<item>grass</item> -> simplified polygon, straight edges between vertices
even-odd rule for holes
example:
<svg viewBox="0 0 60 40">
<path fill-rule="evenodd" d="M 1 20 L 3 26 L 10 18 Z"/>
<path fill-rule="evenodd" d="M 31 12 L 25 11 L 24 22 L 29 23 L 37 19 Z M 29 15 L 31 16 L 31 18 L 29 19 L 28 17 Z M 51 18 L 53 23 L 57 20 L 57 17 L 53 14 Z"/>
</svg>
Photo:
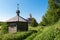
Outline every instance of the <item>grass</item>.
<svg viewBox="0 0 60 40">
<path fill-rule="evenodd" d="M 43 26 L 32 27 L 30 26 L 29 25 L 28 30 L 34 30 L 38 31 L 44 29 Z"/>
<path fill-rule="evenodd" d="M 26 38 L 25 40 L 60 40 L 60 21 L 59 21 L 54 25 L 43 27 L 39 26 L 37 27 L 33 27 L 29 26 L 29 30 L 36 30 L 38 32 L 36 33 L 35 33 Z"/>
<path fill-rule="evenodd" d="M 1 27 L 0 25 L 0 29 L 1 31 Z"/>
<path fill-rule="evenodd" d="M 10 33 L 5 34 L 0 38 L 3 40 L 23 40 L 32 34 L 36 32 L 33 31 L 29 31 L 25 32 L 21 32 L 13 33 L 14 34 Z"/>
<path fill-rule="evenodd" d="M 14 34 L 4 34 L 4 36 L 3 36 L 4 39 L 3 40 L 8 40 L 7 38 L 10 38 L 10 40 L 20 40 L 21 39 L 21 40 L 60 40 L 60 21 L 56 23 L 55 25 L 52 25 L 52 26 L 46 26 L 44 27 L 44 26 L 37 26 L 37 27 L 32 27 L 30 26 L 28 27 L 29 29 L 28 32 L 18 32 Z M 0 36 L 0 38 L 2 37 Z M 9 37 L 8 36 L 9 36 Z M 5 39 L 6 38 L 6 39 Z M 0 39 L 1 40 L 1 39 Z"/>
<path fill-rule="evenodd" d="M 44 28 L 42 33 L 37 35 L 34 39 L 35 40 L 60 40 L 60 21 L 58 22 L 54 25 L 47 27 Z M 58 37 L 58 35 L 59 35 L 59 36 Z"/>
<path fill-rule="evenodd" d="M 26 38 L 25 40 L 33 40 L 34 38 L 32 37 L 35 37 L 37 33 L 33 33 L 33 34 Z"/>
</svg>

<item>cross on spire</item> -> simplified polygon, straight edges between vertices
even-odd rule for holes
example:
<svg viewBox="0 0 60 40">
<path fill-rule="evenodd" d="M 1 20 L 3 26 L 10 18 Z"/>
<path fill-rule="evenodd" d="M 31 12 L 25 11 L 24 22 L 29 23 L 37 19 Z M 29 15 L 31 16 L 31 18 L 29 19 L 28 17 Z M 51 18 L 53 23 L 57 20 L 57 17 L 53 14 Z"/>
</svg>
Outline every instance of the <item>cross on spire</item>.
<svg viewBox="0 0 60 40">
<path fill-rule="evenodd" d="M 19 10 L 19 4 L 17 4 L 17 10 Z"/>
<path fill-rule="evenodd" d="M 17 10 L 16 11 L 18 17 L 20 12 L 19 8 L 19 4 L 17 4 Z"/>
</svg>

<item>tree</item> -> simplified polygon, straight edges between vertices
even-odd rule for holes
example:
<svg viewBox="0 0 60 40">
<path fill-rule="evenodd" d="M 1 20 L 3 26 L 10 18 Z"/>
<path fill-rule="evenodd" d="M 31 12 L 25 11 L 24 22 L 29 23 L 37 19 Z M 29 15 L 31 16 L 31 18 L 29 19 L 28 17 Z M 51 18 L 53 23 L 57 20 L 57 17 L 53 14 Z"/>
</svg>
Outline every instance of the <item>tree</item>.
<svg viewBox="0 0 60 40">
<path fill-rule="evenodd" d="M 56 0 L 48 0 L 48 9 L 42 20 L 42 24 L 45 25 L 50 25 L 54 24 L 59 20 L 60 16 L 60 7 L 58 5 L 57 7 L 56 1 L 58 4 L 58 1 Z M 40 22 L 40 24 L 41 24 L 41 23 Z"/>
<path fill-rule="evenodd" d="M 36 27 L 38 24 L 35 18 L 32 18 L 31 26 L 34 27 Z"/>
</svg>

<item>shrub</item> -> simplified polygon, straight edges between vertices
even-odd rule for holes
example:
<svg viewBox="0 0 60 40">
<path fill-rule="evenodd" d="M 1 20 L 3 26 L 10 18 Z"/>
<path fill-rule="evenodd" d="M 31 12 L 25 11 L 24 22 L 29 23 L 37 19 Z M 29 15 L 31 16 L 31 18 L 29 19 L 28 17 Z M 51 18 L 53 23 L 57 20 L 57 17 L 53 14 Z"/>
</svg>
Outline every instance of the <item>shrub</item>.
<svg viewBox="0 0 60 40">
<path fill-rule="evenodd" d="M 2 33 L 7 33 L 8 31 L 8 27 L 7 23 L 3 22 L 2 24 L 1 22 L 1 29 Z"/>
<path fill-rule="evenodd" d="M 36 27 L 38 25 L 37 21 L 33 18 L 32 19 L 31 26 L 34 27 Z"/>
</svg>

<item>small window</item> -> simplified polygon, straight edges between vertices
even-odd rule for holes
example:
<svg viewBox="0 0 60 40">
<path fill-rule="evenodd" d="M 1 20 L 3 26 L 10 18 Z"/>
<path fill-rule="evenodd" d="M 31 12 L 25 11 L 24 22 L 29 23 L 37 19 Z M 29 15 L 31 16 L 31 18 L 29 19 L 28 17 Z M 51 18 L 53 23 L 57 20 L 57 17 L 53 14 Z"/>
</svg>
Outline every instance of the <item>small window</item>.
<svg viewBox="0 0 60 40">
<path fill-rule="evenodd" d="M 11 23 L 10 26 L 12 27 L 16 26 L 16 24 Z"/>
</svg>

